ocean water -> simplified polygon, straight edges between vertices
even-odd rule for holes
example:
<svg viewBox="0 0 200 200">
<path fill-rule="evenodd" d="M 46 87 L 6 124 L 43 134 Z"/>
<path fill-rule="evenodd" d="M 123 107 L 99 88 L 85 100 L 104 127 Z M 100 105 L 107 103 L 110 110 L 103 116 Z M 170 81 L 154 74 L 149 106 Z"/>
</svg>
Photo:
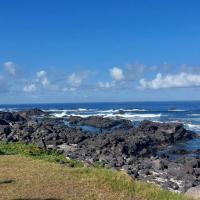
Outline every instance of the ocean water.
<svg viewBox="0 0 200 200">
<path fill-rule="evenodd" d="M 36 108 L 41 109 L 50 113 L 51 117 L 59 117 L 78 116 L 85 117 L 98 115 L 99 116 L 115 118 L 118 117 L 131 120 L 132 122 L 136 123 L 146 119 L 157 122 L 178 122 L 183 123 L 186 129 L 194 131 L 200 135 L 200 101 L 182 101 L 180 102 L 123 102 L 115 103 L 117 102 L 109 103 L 70 103 L 48 104 L 31 104 L 9 105 L 0 105 L 0 111 L 18 111 L 23 109 Z M 189 150 L 193 150 L 200 149 L 200 139 L 195 139 L 183 143 L 179 143 L 174 146 L 167 148 L 180 148 Z M 89 131 L 91 127 L 86 127 Z"/>
<path fill-rule="evenodd" d="M 98 115 L 99 116 L 109 117 L 113 118 L 118 117 L 128 119 L 134 122 L 138 122 L 146 119 L 159 122 L 180 122 L 184 124 L 187 129 L 195 131 L 200 133 L 200 101 L 191 101 L 185 102 L 180 102 L 123 102 L 115 103 L 117 102 L 109 103 L 70 103 L 48 104 L 29 104 L 7 105 L 0 105 L 0 110 L 5 111 L 5 110 L 16 111 L 23 110 L 21 109 L 38 108 L 50 112 L 51 116 L 60 117 L 66 117 L 71 115 L 85 117 Z"/>
</svg>

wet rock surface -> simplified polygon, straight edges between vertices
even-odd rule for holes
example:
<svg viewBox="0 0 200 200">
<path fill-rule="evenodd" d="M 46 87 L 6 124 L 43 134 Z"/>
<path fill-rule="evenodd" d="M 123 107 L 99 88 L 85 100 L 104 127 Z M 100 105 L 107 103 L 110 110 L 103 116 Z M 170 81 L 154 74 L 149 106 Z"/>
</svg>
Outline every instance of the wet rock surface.
<svg viewBox="0 0 200 200">
<path fill-rule="evenodd" d="M 81 160 L 92 165 L 97 162 L 99 162 L 107 167 L 123 170 L 128 174 L 135 179 L 143 180 L 154 183 L 166 189 L 184 192 L 190 188 L 200 186 L 200 159 L 186 156 L 192 152 L 181 150 L 177 150 L 174 154 L 182 154 L 181 159 L 175 160 L 170 160 L 167 155 L 163 154 L 159 157 L 157 152 L 167 146 L 172 145 L 177 142 L 189 140 L 198 136 L 195 133 L 187 130 L 181 124 L 171 123 L 159 123 L 148 121 L 142 121 L 138 127 L 134 127 L 130 121 L 123 119 L 110 119 L 97 116 L 85 118 L 75 117 L 69 117 L 68 121 L 73 127 L 65 124 L 63 119 L 48 118 L 48 114 L 38 109 L 33 109 L 19 112 L 0 112 L 0 140 L 11 142 L 21 141 L 27 143 L 31 143 L 35 144 L 41 148 L 47 149 L 49 148 L 58 150 L 67 157 L 75 159 Z M 100 128 L 99 133 L 95 134 L 83 130 L 79 125 L 87 125 Z"/>
</svg>

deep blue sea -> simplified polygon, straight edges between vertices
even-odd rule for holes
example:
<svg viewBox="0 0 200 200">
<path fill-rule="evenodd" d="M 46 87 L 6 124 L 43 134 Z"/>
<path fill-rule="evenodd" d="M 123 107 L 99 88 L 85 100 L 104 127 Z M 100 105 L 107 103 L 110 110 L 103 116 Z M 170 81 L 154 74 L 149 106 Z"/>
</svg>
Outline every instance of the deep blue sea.
<svg viewBox="0 0 200 200">
<path fill-rule="evenodd" d="M 134 122 L 139 122 L 145 119 L 158 122 L 179 122 L 183 123 L 186 128 L 190 130 L 194 131 L 200 134 L 200 101 L 182 101 L 178 102 L 123 102 L 115 103 L 117 102 L 109 103 L 63 103 L 55 104 L 32 104 L 4 105 L 0 105 L 0 110 L 5 111 L 3 110 L 18 111 L 24 109 L 35 108 L 39 108 L 50 113 L 52 117 L 66 117 L 71 115 L 75 115 L 85 117 L 96 115 L 113 118 L 118 117 L 128 119 Z M 200 149 L 200 139 L 196 139 L 185 143 L 179 144 L 181 148 L 192 149 Z"/>
</svg>

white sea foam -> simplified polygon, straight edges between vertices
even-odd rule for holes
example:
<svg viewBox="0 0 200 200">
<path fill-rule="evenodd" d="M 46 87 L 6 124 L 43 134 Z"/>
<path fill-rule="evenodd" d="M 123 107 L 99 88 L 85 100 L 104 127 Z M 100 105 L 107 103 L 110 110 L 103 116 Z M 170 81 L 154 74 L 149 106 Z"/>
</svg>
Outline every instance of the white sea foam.
<svg viewBox="0 0 200 200">
<path fill-rule="evenodd" d="M 148 111 L 144 109 L 119 109 L 125 112 L 143 112 Z"/>
<path fill-rule="evenodd" d="M 56 113 L 52 114 L 53 116 L 57 118 L 61 118 L 65 116 L 66 116 L 66 112 L 61 112 L 63 113 Z"/>
<path fill-rule="evenodd" d="M 2 111 L 6 111 L 13 112 L 19 111 L 19 109 L 15 108 L 2 108 Z"/>
<path fill-rule="evenodd" d="M 83 112 L 89 110 L 89 109 L 82 108 L 78 108 L 77 111 Z"/>
<path fill-rule="evenodd" d="M 189 130 L 200 131 L 200 125 L 197 125 L 189 123 L 185 123 L 185 127 L 189 129 Z"/>
<path fill-rule="evenodd" d="M 85 118 L 93 116 L 97 116 L 93 114 L 92 115 L 88 114 L 71 114 L 66 116 L 69 116 L 67 117 L 74 116 Z"/>
<path fill-rule="evenodd" d="M 167 111 L 174 112 L 185 112 L 187 110 L 181 109 L 170 109 Z"/>
<path fill-rule="evenodd" d="M 189 114 L 189 116 L 200 117 L 200 114 Z"/>
<path fill-rule="evenodd" d="M 99 110 L 98 113 L 119 113 L 120 111 L 125 112 L 144 112 L 148 110 L 142 109 L 109 109 L 107 110 Z"/>
<path fill-rule="evenodd" d="M 98 113 L 113 113 L 118 111 L 120 110 L 109 109 L 107 110 L 99 110 Z"/>
<path fill-rule="evenodd" d="M 57 118 L 73 116 L 83 117 L 84 118 L 94 116 L 101 116 L 107 118 L 121 118 L 128 119 L 134 121 L 140 121 L 145 119 L 149 119 L 160 118 L 161 116 L 161 114 L 133 114 L 127 113 L 123 114 L 107 113 L 98 113 L 88 114 L 72 113 L 70 114 L 66 112 L 63 112 L 59 113 L 55 113 L 51 115 Z"/>
<path fill-rule="evenodd" d="M 54 113 L 59 112 L 81 112 L 94 111 L 94 109 L 86 109 L 82 108 L 79 108 L 75 109 L 47 109 L 42 111 L 47 112 L 56 112 Z"/>
<path fill-rule="evenodd" d="M 44 112 L 66 112 L 70 110 L 60 109 L 43 109 Z"/>
<path fill-rule="evenodd" d="M 180 120 L 168 120 L 170 121 L 166 121 L 166 123 L 175 123 L 178 124 L 176 123 L 181 124 L 184 122 Z"/>
<path fill-rule="evenodd" d="M 161 112 L 160 114 L 135 114 L 132 116 L 136 117 L 147 118 L 158 118 L 162 116 Z"/>
<path fill-rule="evenodd" d="M 103 116 L 106 117 L 113 118 L 120 117 L 118 118 L 123 118 L 135 121 L 140 121 L 144 119 L 160 118 L 161 116 L 161 114 L 131 114 L 127 113 L 123 114 L 111 114 L 113 113 L 105 115 Z"/>
</svg>

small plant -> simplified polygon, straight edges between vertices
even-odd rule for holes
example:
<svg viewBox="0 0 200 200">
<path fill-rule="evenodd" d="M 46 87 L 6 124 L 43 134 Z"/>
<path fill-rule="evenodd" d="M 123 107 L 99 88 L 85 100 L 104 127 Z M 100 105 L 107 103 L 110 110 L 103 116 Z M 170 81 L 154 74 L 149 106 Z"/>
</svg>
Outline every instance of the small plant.
<svg viewBox="0 0 200 200">
<path fill-rule="evenodd" d="M 70 167 L 82 167 L 83 165 L 82 163 L 74 160 L 65 158 L 64 156 L 57 151 L 55 150 L 43 150 L 34 145 L 30 144 L 25 144 L 20 142 L 12 143 L 8 143 L 0 141 L 0 155 L 13 155 L 17 154 L 34 158 L 35 159 L 45 160 L 51 162 L 56 162 L 61 164 L 65 164 L 69 166 Z"/>
</svg>

